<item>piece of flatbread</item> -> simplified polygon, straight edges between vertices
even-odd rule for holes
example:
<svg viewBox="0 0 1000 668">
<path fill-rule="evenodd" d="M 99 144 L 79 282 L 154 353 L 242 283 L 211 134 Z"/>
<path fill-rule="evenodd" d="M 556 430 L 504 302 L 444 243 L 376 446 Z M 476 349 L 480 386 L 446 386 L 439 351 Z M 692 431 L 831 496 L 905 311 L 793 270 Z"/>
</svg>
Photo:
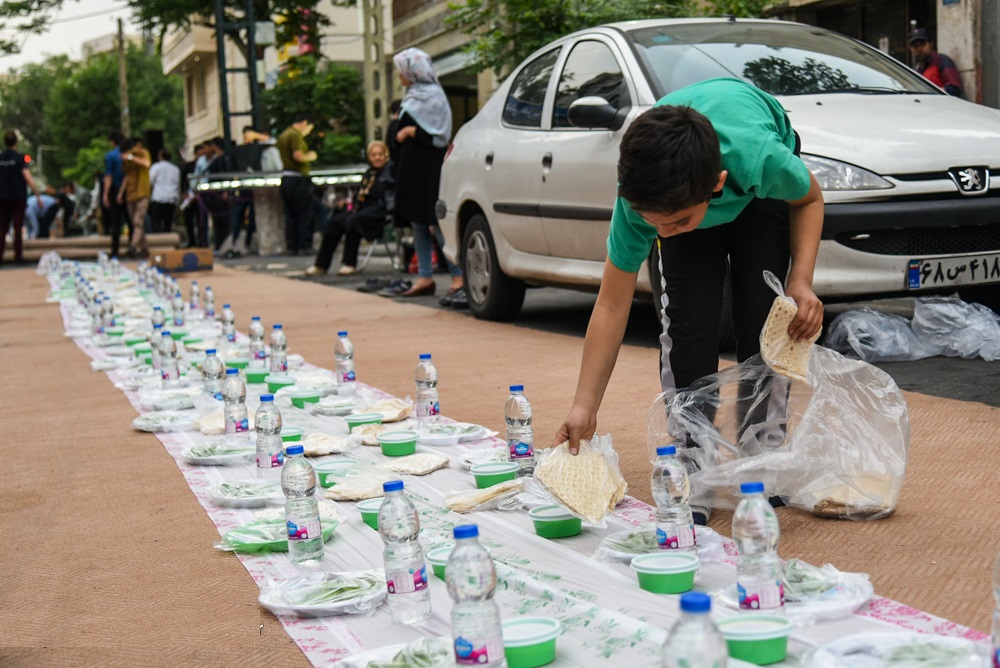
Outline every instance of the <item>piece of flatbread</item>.
<svg viewBox="0 0 1000 668">
<path fill-rule="evenodd" d="M 484 504 L 496 501 L 500 497 L 506 497 L 522 492 L 524 488 L 524 479 L 517 479 L 503 482 L 484 489 L 472 490 L 453 495 L 446 500 L 448 508 L 459 513 L 468 513 L 483 509 Z"/>
<path fill-rule="evenodd" d="M 209 435 L 219 435 L 225 433 L 225 421 L 223 411 L 220 410 L 201 417 L 196 421 L 195 426 L 202 434 Z M 251 431 L 254 429 L 254 416 L 248 412 L 248 424 Z"/>
<path fill-rule="evenodd" d="M 370 446 L 378 446 L 377 435 L 382 432 L 391 428 L 387 425 L 383 424 L 365 424 L 356 426 L 351 432 L 351 435 L 359 436 L 363 445 Z"/>
<path fill-rule="evenodd" d="M 382 416 L 382 423 L 388 423 L 397 422 L 406 419 L 413 411 L 413 405 L 403 400 L 395 398 L 378 400 L 367 407 L 353 410 L 352 413 L 380 413 Z"/>
<path fill-rule="evenodd" d="M 450 459 L 442 455 L 431 453 L 417 453 L 411 455 L 395 458 L 389 461 L 378 464 L 379 468 L 397 473 L 413 475 L 425 475 L 436 470 L 447 467 Z"/>
<path fill-rule="evenodd" d="M 599 524 L 625 496 L 627 485 L 617 468 L 612 466 L 601 454 L 583 449 L 575 456 L 569 453 L 568 443 L 562 443 L 546 456 L 536 467 L 534 475 L 558 501 L 591 524 Z"/>
<path fill-rule="evenodd" d="M 360 475 L 350 475 L 337 479 L 336 485 L 327 489 L 324 494 L 325 498 L 337 501 L 357 501 L 384 496 L 383 483 L 389 481 L 385 477 L 362 474 Z"/>
<path fill-rule="evenodd" d="M 333 436 L 318 432 L 307 434 L 302 440 L 305 456 L 315 457 L 333 454 L 341 454 L 346 452 L 357 443 L 359 439 L 348 436 Z"/>
<path fill-rule="evenodd" d="M 819 338 L 821 330 L 805 342 L 795 342 L 788 333 L 788 327 L 796 316 L 798 308 L 790 298 L 777 296 L 774 301 L 760 335 L 760 347 L 762 358 L 775 372 L 796 380 L 807 382 L 809 356 L 813 343 Z"/>
</svg>

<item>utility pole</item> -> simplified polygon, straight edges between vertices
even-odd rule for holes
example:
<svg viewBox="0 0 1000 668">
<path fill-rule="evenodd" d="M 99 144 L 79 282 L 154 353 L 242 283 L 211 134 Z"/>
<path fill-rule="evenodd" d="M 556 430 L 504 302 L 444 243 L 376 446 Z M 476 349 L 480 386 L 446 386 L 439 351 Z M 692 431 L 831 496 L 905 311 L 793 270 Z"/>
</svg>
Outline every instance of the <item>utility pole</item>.
<svg viewBox="0 0 1000 668">
<path fill-rule="evenodd" d="M 385 35 L 383 24 L 383 0 L 361 0 L 364 46 L 363 74 L 364 80 L 366 139 L 370 141 L 376 139 L 383 139 L 383 126 L 387 118 L 388 110 L 388 88 L 385 73 L 385 57 L 384 53 Z"/>
<path fill-rule="evenodd" d="M 131 136 L 130 115 L 128 93 L 128 89 L 127 72 L 125 54 L 125 44 L 123 26 L 123 22 L 120 18 L 117 20 L 118 32 L 118 53 L 121 125 L 121 133 L 127 137 Z"/>
</svg>

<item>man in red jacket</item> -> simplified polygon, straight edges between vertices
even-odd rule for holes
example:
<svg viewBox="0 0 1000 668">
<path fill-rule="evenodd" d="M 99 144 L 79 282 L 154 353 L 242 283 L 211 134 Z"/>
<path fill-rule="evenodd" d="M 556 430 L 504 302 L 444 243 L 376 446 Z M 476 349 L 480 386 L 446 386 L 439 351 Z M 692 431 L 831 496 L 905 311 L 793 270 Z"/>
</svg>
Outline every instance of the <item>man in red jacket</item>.
<svg viewBox="0 0 1000 668">
<path fill-rule="evenodd" d="M 951 58 L 946 55 L 936 52 L 928 30 L 924 28 L 916 28 L 909 34 L 909 48 L 914 61 L 916 71 L 929 81 L 942 88 L 950 95 L 962 97 L 961 80 L 955 64 Z"/>
</svg>

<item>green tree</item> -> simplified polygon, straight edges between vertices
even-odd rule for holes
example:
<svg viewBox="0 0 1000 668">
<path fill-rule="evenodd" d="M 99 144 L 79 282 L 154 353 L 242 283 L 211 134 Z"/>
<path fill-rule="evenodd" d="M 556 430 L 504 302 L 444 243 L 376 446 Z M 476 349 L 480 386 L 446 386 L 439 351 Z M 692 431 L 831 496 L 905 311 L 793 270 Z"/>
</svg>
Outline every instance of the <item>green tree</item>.
<svg viewBox="0 0 1000 668">
<path fill-rule="evenodd" d="M 37 157 L 38 147 L 53 145 L 54 141 L 44 120 L 44 113 L 48 106 L 52 90 L 58 82 L 71 76 L 79 64 L 71 62 L 67 56 L 61 55 L 51 57 L 40 63 L 30 63 L 13 72 L 0 82 L 0 125 L 4 131 L 11 129 L 18 131 L 23 136 L 19 147 L 21 151 Z"/>
<path fill-rule="evenodd" d="M 737 17 L 755 18 L 764 16 L 764 9 L 775 4 L 775 0 L 709 0 L 706 7 L 706 13 L 713 15 L 731 15 Z"/>
<path fill-rule="evenodd" d="M 311 146 L 318 152 L 318 164 L 333 164 L 356 163 L 360 160 L 364 131 L 363 81 L 359 72 L 354 68 L 320 60 L 309 55 L 293 59 L 281 73 L 275 87 L 264 92 L 262 99 L 269 125 L 279 132 L 291 125 L 297 115 L 303 113 L 312 114 L 316 127 L 315 136 L 309 138 Z"/>
<path fill-rule="evenodd" d="M 109 144 L 107 138 L 93 138 L 89 145 L 82 148 L 76 154 L 75 164 L 62 170 L 62 176 L 64 180 L 79 183 L 89 187 L 92 183 L 92 178 L 95 171 L 103 173 L 104 169 L 104 157 L 109 149 Z"/>
</svg>

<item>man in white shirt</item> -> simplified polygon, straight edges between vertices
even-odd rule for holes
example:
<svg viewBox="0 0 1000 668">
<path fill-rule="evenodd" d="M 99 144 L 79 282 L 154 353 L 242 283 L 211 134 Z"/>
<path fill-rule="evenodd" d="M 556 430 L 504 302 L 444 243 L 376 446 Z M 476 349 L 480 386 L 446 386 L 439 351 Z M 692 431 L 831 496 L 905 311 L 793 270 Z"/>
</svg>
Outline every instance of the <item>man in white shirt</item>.
<svg viewBox="0 0 1000 668">
<path fill-rule="evenodd" d="M 150 213 L 152 233 L 172 231 L 175 211 L 180 196 L 181 172 L 179 167 L 172 163 L 170 153 L 165 149 L 161 149 L 158 154 L 158 161 L 150 167 L 149 175 L 152 192 L 151 196 Z"/>
</svg>

